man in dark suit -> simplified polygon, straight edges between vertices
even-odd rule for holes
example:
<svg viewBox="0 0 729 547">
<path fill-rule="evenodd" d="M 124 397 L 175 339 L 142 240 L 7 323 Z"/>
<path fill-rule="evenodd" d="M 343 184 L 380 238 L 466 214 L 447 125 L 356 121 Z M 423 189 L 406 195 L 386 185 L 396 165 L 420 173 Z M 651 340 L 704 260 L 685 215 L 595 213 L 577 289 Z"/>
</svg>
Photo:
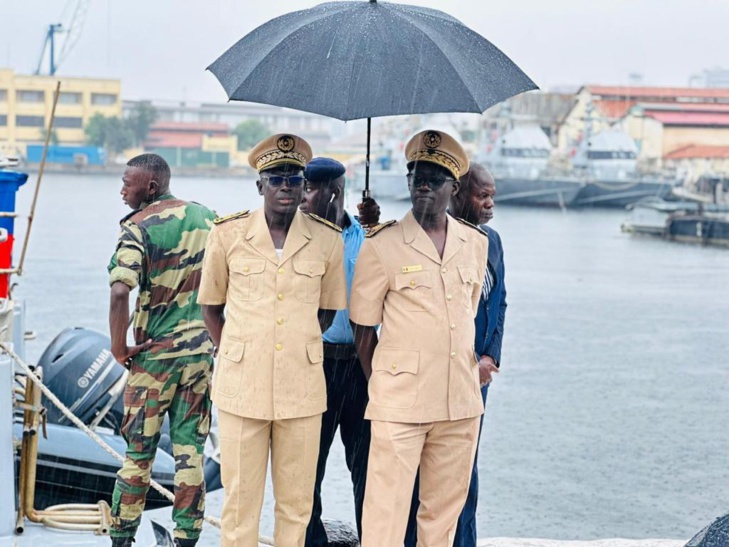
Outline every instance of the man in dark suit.
<svg viewBox="0 0 729 547">
<path fill-rule="evenodd" d="M 496 193 L 496 187 L 494 179 L 490 172 L 480 164 L 471 164 L 469 171 L 460 178 L 461 185 L 460 192 L 451 198 L 449 212 L 453 216 L 479 226 L 489 237 L 488 262 L 488 269 L 483 288 L 476 320 L 475 350 L 479 365 L 482 398 L 485 406 L 489 385 L 492 380 L 493 374 L 498 373 L 501 359 L 501 348 L 506 308 L 505 270 L 503 256 L 503 249 L 499 233 L 486 225 L 493 217 L 494 197 Z M 479 483 L 478 479 L 477 454 L 475 459 L 466 503 L 459 518 L 453 547 L 477 547 L 476 513 Z M 418 505 L 418 484 L 416 484 L 404 547 L 416 547 L 417 535 L 415 521 Z"/>
</svg>

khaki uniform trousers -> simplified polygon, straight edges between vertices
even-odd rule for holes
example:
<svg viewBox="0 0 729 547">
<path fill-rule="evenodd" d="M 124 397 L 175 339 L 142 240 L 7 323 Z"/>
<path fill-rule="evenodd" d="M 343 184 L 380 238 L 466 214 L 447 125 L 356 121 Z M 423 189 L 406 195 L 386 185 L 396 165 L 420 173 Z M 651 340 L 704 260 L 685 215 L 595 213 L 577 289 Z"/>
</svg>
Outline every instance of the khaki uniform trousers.
<svg viewBox="0 0 729 547">
<path fill-rule="evenodd" d="M 306 531 L 311 515 L 321 430 L 321 414 L 308 417 L 272 421 L 247 418 L 219 410 L 219 423 L 221 458 L 221 477 L 225 492 L 225 500 L 223 505 L 221 543 L 222 547 L 258 547 L 259 526 L 270 449 L 272 468 L 272 480 L 275 502 L 274 544 L 278 547 L 304 547 Z"/>
<path fill-rule="evenodd" d="M 416 474 L 420 465 L 420 505 L 417 516 L 418 547 L 452 547 L 454 539 L 457 521 L 466 500 L 478 438 L 480 416 L 460 420 L 413 424 L 378 421 L 371 421 L 371 439 L 362 526 L 362 547 L 398 547 L 403 546 Z"/>
</svg>

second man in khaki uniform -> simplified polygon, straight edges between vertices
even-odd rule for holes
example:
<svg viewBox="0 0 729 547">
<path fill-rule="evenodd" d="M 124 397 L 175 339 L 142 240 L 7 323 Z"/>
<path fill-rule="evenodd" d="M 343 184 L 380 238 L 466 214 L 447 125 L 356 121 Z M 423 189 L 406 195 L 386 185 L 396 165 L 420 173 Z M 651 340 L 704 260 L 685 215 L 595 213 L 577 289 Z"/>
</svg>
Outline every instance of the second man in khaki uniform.
<svg viewBox="0 0 729 547">
<path fill-rule="evenodd" d="M 303 190 L 303 168 L 311 158 L 311 147 L 298 136 L 279 134 L 262 141 L 250 152 L 249 163 L 260 172 L 257 184 L 265 206 L 251 213 L 245 212 L 218 220 L 208 239 L 199 297 L 208 329 L 220 352 L 213 382 L 212 398 L 219 410 L 222 475 L 226 495 L 222 517 L 222 546 L 258 547 L 258 531 L 269 453 L 271 458 L 274 495 L 276 500 L 274 544 L 289 547 L 302 547 L 311 512 L 322 415 L 326 408 L 326 388 L 323 367 L 322 331 L 330 326 L 335 310 L 345 309 L 347 303 L 342 238 L 336 226 L 298 210 Z"/>
<path fill-rule="evenodd" d="M 445 133 L 427 130 L 414 136 L 407 146 L 408 180 L 413 208 L 402 220 L 369 234 L 359 255 L 351 293 L 350 312 L 360 359 L 369 381 L 369 404 L 365 417 L 371 420 L 371 442 L 362 525 L 362 547 L 395 547 L 403 544 L 415 477 L 420 465 L 420 507 L 417 518 L 419 547 L 444 547 L 452 545 L 457 520 L 466 499 L 483 406 L 479 389 L 478 365 L 473 352 L 474 322 L 487 263 L 488 238 L 477 229 L 445 214 L 450 197 L 459 190 L 458 178 L 468 170 L 469 160 L 460 145 Z M 381 323 L 381 334 L 378 342 L 373 326 Z"/>
</svg>

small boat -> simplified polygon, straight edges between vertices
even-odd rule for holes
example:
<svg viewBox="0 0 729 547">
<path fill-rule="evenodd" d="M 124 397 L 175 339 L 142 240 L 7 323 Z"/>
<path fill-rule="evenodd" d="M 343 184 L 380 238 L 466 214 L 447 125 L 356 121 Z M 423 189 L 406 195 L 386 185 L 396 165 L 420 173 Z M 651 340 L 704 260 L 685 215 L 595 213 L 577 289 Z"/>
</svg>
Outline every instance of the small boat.
<svg viewBox="0 0 729 547">
<path fill-rule="evenodd" d="M 571 206 L 584 185 L 579 179 L 567 176 L 551 175 L 548 166 L 553 147 L 546 135 L 539 126 L 525 125 L 513 129 L 496 141 L 493 147 L 489 147 L 487 154 L 479 158 L 490 170 L 496 182 L 497 191 L 494 202 L 513 205 L 528 205 L 566 208 Z"/>
<path fill-rule="evenodd" d="M 126 443 L 121 436 L 120 430 L 123 414 L 123 392 L 128 374 L 125 368 L 114 360 L 110 351 L 110 339 L 100 333 L 84 328 L 66 328 L 52 341 L 39 360 L 37 365 L 43 369 L 44 382 L 69 409 L 121 455 L 126 452 Z M 39 440 L 38 449 L 36 499 L 39 507 L 64 503 L 95 503 L 99 500 L 110 501 L 120 463 L 75 426 L 61 410 L 44 398 L 42 403 L 46 410 L 48 436 Z M 175 465 L 169 433 L 169 421 L 165 419 L 151 477 L 170 490 L 174 489 L 174 475 Z M 220 487 L 220 465 L 214 458 L 205 458 L 205 475 L 209 492 Z M 145 506 L 150 509 L 170 505 L 169 501 L 151 488 Z M 22 434 L 22 416 L 16 416 L 15 433 Z"/>
<path fill-rule="evenodd" d="M 668 201 L 658 198 L 646 198 L 628 206 L 631 215 L 621 226 L 621 231 L 632 234 L 652 236 L 674 241 L 707 245 L 729 246 L 729 204 L 706 204 L 690 201 Z"/>
<path fill-rule="evenodd" d="M 584 181 L 584 186 L 578 194 L 573 204 L 576 207 L 625 207 L 644 198 L 668 198 L 679 183 L 677 179 L 640 174 L 637 169 L 637 157 L 638 149 L 630 136 L 620 130 L 610 129 L 588 137 L 587 142 L 580 148 L 573 161 L 576 171 Z"/>
</svg>

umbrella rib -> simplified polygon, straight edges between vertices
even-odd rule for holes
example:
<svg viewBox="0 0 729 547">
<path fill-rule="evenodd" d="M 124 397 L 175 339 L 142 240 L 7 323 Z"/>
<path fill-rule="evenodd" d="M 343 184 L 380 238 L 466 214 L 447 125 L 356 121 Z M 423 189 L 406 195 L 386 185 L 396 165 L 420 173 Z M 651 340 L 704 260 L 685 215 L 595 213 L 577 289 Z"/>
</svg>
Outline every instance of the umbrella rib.
<svg viewBox="0 0 729 547">
<path fill-rule="evenodd" d="M 407 17 L 408 14 L 394 10 L 392 10 L 393 14 L 419 29 L 424 37 L 432 43 L 440 51 L 447 62 L 459 76 L 464 84 L 464 86 L 473 102 L 481 110 L 481 106 L 474 96 L 469 85 L 465 85 L 465 80 L 463 80 L 461 73 L 445 53 L 442 48 L 426 31 L 419 23 L 419 22 L 410 17 Z M 478 112 L 482 112 L 486 109 L 483 109 Z M 463 25 L 466 29 L 465 25 Z"/>
<path fill-rule="evenodd" d="M 294 34 L 313 22 L 311 21 L 307 21 L 305 22 L 299 22 L 299 24 L 292 24 L 292 29 L 283 37 L 278 41 L 269 47 L 267 52 L 260 59 L 249 73 L 237 86 L 229 96 L 233 96 L 251 77 L 256 67 L 261 65 L 269 57 L 274 53 L 276 49 Z M 342 10 L 333 10 L 330 12 L 325 12 L 322 16 L 315 19 L 317 22 L 322 21 L 339 14 Z"/>
</svg>

